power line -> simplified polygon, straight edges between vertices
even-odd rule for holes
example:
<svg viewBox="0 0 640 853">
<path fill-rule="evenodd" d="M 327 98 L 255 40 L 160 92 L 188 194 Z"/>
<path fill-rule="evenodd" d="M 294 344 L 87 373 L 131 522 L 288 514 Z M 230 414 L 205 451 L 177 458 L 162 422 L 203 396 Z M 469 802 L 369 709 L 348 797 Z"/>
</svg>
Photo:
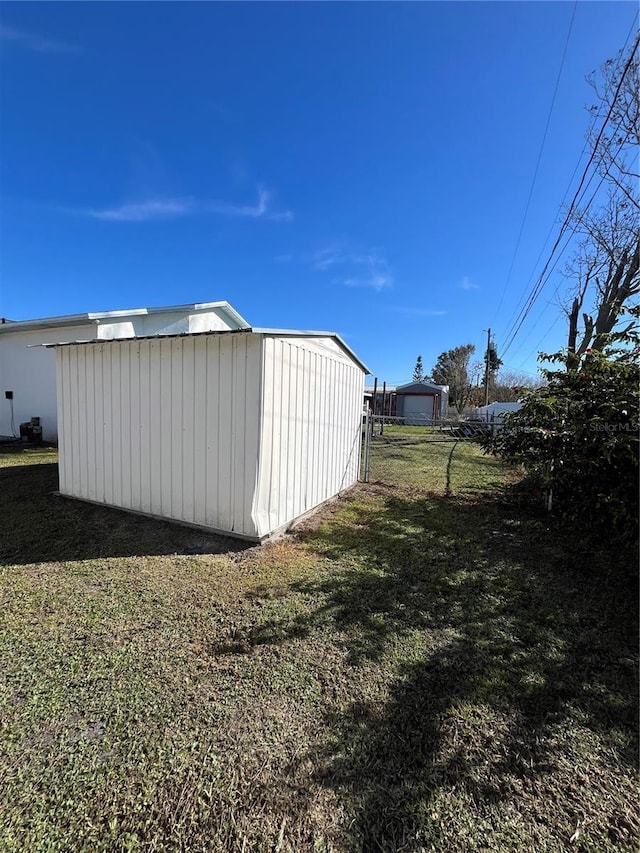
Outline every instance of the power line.
<svg viewBox="0 0 640 853">
<path fill-rule="evenodd" d="M 511 353 L 511 358 L 515 359 L 519 352 L 520 353 L 526 343 L 529 339 L 536 328 L 545 315 L 544 309 L 534 321 L 525 337 L 521 341 L 520 345 L 516 350 Z M 523 361 L 524 364 L 537 349 L 548 334 L 547 331 L 540 340 L 536 344 Z M 553 325 L 554 327 L 561 318 L 562 320 L 562 314 L 559 313 L 555 315 Z"/>
<path fill-rule="evenodd" d="M 539 347 L 547 338 L 553 329 L 562 318 L 562 314 L 557 314 L 554 319 L 552 323 L 544 334 L 539 340 L 536 344 L 534 348 L 528 354 L 525 358 L 521 363 L 523 364 L 527 363 L 530 357 L 537 351 Z"/>
<path fill-rule="evenodd" d="M 508 339 L 503 352 L 507 351 L 511 346 L 519 330 L 522 326 L 535 302 L 546 285 L 579 227 L 580 223 L 576 222 L 573 226 L 566 242 L 552 266 L 545 275 L 546 266 L 542 272 L 527 302 L 518 315 L 520 321 L 516 327 L 517 320 L 512 325 L 507 335 Z M 585 212 L 589 210 L 607 176 L 606 172 L 601 176 L 597 186 L 591 197 L 585 206 Z M 578 201 L 580 203 L 597 173 L 594 172 L 587 182 Z M 629 133 L 619 144 L 618 153 L 623 148 L 629 137 Z M 546 261 L 548 265 L 553 255 Z M 563 226 L 569 225 L 566 220 Z M 560 289 L 558 285 L 555 294 Z M 562 232 L 559 237 L 563 237 Z M 544 276 L 544 280 L 540 279 Z"/>
<path fill-rule="evenodd" d="M 632 64 L 635 53 L 640 43 L 640 33 L 636 39 L 617 86 L 604 122 L 593 145 L 592 152 L 567 214 L 564 221 L 568 221 L 575 208 L 575 204 L 586 177 L 586 175 L 598 152 L 599 145 L 616 103 L 625 78 Z"/>
<path fill-rule="evenodd" d="M 571 232 L 557 259 L 547 274 L 539 289 L 538 294 L 543 290 L 556 267 L 562 257 L 564 252 L 570 244 L 573 237 L 578 227 L 579 223 L 575 224 Z M 595 190 L 584 209 L 588 210 L 596 197 L 606 177 L 606 173 L 601 177 Z M 598 173 L 593 173 L 585 187 L 579 200 L 581 202 L 591 182 Z M 619 144 L 618 149 L 614 157 L 622 150 L 628 139 L 628 134 Z M 541 315 L 530 330 L 525 340 L 529 338 L 531 333 L 541 318 Z M 504 351 L 512 345 L 515 335 L 514 333 L 507 344 Z M 555 288 L 554 295 L 559 293 L 560 284 Z M 528 284 L 532 280 L 533 274 L 530 277 Z M 542 252 L 536 262 L 537 264 Z M 524 309 L 521 309 L 521 314 Z"/>
<path fill-rule="evenodd" d="M 513 365 L 503 364 L 501 368 L 506 368 L 507 370 L 516 371 L 525 375 L 536 378 L 538 377 L 538 373 L 532 373 L 529 371 L 522 369 L 522 367 L 517 367 Z M 526 360 L 521 363 L 526 363 Z"/>
<path fill-rule="evenodd" d="M 542 247 L 533 265 L 531 273 L 525 287 L 525 291 L 533 279 L 534 272 L 543 256 L 548 243 L 556 225 L 556 221 L 554 220 L 548 230 Z M 572 174 L 565 191 L 563 194 L 563 200 L 560 205 L 560 211 L 565 204 L 565 199 L 568 193 L 574 178 L 578 171 L 582 159 L 588 148 L 588 141 L 586 141 Z M 518 312 L 517 306 L 512 313 L 507 328 L 510 329 Z"/>
<path fill-rule="evenodd" d="M 608 124 L 617 101 L 618 96 L 640 43 L 640 33 L 636 39 L 621 75 L 606 116 L 594 143 L 592 147 L 592 151 L 581 178 L 549 256 L 537 280 L 525 305 L 521 310 L 512 331 L 509 332 L 510 338 L 504 350 L 505 354 L 513 342 L 540 293 L 546 283 L 544 277 L 576 209 L 576 205 L 589 171 L 598 153 L 599 145 Z M 587 188 L 594 176 L 593 174 L 587 184 Z"/>
<path fill-rule="evenodd" d="M 565 200 L 571 186 L 574 178 L 580 166 L 583 157 L 589 146 L 589 138 L 591 135 L 591 127 L 587 134 L 587 138 L 567 186 L 563 196 L 563 200 L 560 206 L 561 211 L 565 206 Z M 553 232 L 555 225 L 555 221 L 550 227 L 545 239 L 541 250 L 533 266 L 531 274 L 524 289 L 528 288 L 533 278 L 534 272 L 540 261 L 544 253 L 550 237 Z M 524 311 L 526 320 L 526 310 L 528 302 L 519 310 L 516 308 L 513 312 L 507 327 L 508 330 L 504 337 L 509 337 Z M 630 39 L 632 33 L 636 27 L 636 14 L 627 33 L 622 49 L 621 47 L 621 53 L 624 54 Z M 638 41 L 636 38 L 636 43 L 630 55 L 631 60 L 638 46 Z M 582 183 L 591 163 L 591 159 L 584 170 L 583 174 Z M 591 122 L 591 126 L 595 125 L 597 116 L 592 113 Z M 583 192 L 584 193 L 595 176 L 591 175 Z M 610 115 L 608 115 L 601 129 L 602 133 Z M 614 104 L 617 97 L 617 91 L 612 104 Z M 566 227 L 567 219 L 563 224 L 564 229 Z M 580 185 L 576 192 L 580 193 Z M 562 228 L 559 237 L 562 238 Z M 605 93 L 605 98 L 609 93 L 610 91 Z M 624 75 L 629 68 L 626 67 Z M 535 286 L 532 292 L 532 295 L 535 291 Z M 538 294 L 534 295 L 534 301 Z M 544 276 L 544 269 L 541 275 Z"/>
<path fill-rule="evenodd" d="M 562 197 L 562 201 L 559 206 L 559 212 L 567 205 L 565 201 L 578 171 L 583 158 L 589 148 L 589 140 L 597 119 L 599 116 L 591 113 L 590 123 L 582 150 L 577 161 Z M 553 221 L 545 237 L 543 245 L 537 258 L 533 265 L 531 274 L 525 287 L 528 287 L 532 280 L 536 269 L 545 251 L 547 245 L 555 227 L 557 221 Z M 623 45 L 621 49 L 621 54 L 625 51 L 632 33 L 636 27 L 636 15 L 634 18 L 628 31 Z M 510 327 L 517 313 L 517 307 L 513 312 L 509 320 L 508 328 Z M 609 93 L 609 86 L 606 87 L 605 96 Z"/>
<path fill-rule="evenodd" d="M 560 212 L 565 206 L 565 200 L 568 194 L 574 179 L 578 171 L 583 158 L 589 147 L 588 137 L 585 142 L 563 195 L 563 199 L 559 207 Z M 531 273 L 524 288 L 528 288 L 534 276 L 535 270 L 543 256 L 548 243 L 556 225 L 556 220 L 554 220 L 548 230 L 542 247 L 533 265 Z M 509 331 L 505 334 L 506 338 L 510 332 L 518 315 L 519 315 L 517 306 L 512 313 L 507 326 Z M 595 120 L 592 116 L 591 124 L 595 124 Z"/>
<path fill-rule="evenodd" d="M 506 335 L 507 341 L 503 350 L 504 354 L 511 347 L 518 333 L 538 298 L 571 242 L 580 224 L 575 222 L 562 249 L 552 266 L 549 268 L 555 250 L 559 242 L 557 241 L 525 304 L 521 309 Z M 593 202 L 604 180 L 602 176 L 585 209 L 588 209 Z M 566 220 L 559 235 L 560 240 L 564 237 L 568 224 Z M 595 177 L 594 173 L 585 187 L 581 198 L 585 194 L 591 181 Z"/>
<path fill-rule="evenodd" d="M 578 0 L 574 0 L 573 9 L 563 50 L 561 60 L 547 117 L 542 139 L 537 158 L 521 224 L 512 258 L 500 299 L 494 316 L 494 320 L 498 315 L 502 306 L 508 285 L 514 268 L 515 262 L 520 245 L 529 210 L 547 136 L 560 82 L 578 4 Z"/>
</svg>

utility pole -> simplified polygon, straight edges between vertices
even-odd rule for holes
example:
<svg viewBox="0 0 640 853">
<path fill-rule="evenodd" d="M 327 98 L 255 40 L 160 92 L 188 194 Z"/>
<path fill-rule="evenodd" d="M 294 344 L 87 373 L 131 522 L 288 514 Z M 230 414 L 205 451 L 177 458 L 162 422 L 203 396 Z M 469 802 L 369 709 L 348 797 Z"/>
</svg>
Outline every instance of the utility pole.
<svg viewBox="0 0 640 853">
<path fill-rule="evenodd" d="M 489 385 L 490 363 L 491 328 L 487 330 L 487 347 L 485 355 L 485 365 L 484 388 L 484 406 L 488 405 L 489 399 Z"/>
</svg>

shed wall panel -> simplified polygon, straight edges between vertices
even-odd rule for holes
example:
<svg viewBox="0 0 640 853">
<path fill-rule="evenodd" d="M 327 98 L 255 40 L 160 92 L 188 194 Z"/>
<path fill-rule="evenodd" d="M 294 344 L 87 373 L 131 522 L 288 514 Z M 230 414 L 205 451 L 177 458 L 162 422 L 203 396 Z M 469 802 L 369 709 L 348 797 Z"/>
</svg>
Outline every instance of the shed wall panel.
<svg viewBox="0 0 640 853">
<path fill-rule="evenodd" d="M 253 506 L 258 464 L 261 357 L 261 339 L 256 335 L 240 333 L 228 336 L 112 341 L 57 349 L 58 415 L 60 426 L 60 491 L 67 495 L 222 530 L 253 538 L 260 535 L 253 520 Z"/>
<path fill-rule="evenodd" d="M 278 529 L 355 483 L 358 479 L 361 435 L 361 418 L 364 377 L 362 369 L 338 347 L 323 339 L 264 335 L 263 339 L 262 410 L 262 435 L 259 471 L 254 513 L 261 536 Z"/>
</svg>

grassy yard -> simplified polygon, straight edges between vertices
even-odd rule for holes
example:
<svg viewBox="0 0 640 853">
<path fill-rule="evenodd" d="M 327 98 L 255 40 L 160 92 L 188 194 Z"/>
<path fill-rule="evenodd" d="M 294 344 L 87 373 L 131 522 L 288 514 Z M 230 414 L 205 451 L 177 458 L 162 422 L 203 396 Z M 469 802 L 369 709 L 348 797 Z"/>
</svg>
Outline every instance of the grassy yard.
<svg viewBox="0 0 640 853">
<path fill-rule="evenodd" d="M 442 477 L 452 445 L 427 445 L 414 430 L 377 439 L 371 479 L 306 523 L 296 535 L 259 548 L 56 497 L 56 454 L 48 449 L 0 454 L 0 602 L 0 850 L 51 853 L 159 851 L 364 851 L 636 851 L 640 837 L 637 790 L 637 592 L 621 581 L 610 550 L 600 554 L 514 507 L 502 492 L 507 472 L 469 445 L 458 446 L 451 461 L 451 495 L 445 496 Z"/>
<path fill-rule="evenodd" d="M 465 440 L 457 441 L 446 438 L 443 432 L 433 429 L 392 425 L 384 427 L 384 435 L 374 437 L 371 450 L 370 480 L 390 484 L 402 484 L 441 494 L 449 493 L 462 495 L 485 494 L 503 488 L 506 472 L 494 457 L 484 455 L 479 451 L 476 443 Z"/>
</svg>

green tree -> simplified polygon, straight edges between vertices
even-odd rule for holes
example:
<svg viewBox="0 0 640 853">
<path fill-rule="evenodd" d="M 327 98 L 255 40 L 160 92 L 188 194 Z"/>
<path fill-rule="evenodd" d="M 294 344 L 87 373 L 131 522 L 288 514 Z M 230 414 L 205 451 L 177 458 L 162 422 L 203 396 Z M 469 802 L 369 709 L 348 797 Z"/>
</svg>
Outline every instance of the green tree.
<svg viewBox="0 0 640 853">
<path fill-rule="evenodd" d="M 486 396 L 485 398 L 487 402 L 498 399 L 495 395 L 495 380 L 496 374 L 503 362 L 499 359 L 495 342 L 490 341 L 484 356 L 485 371 L 484 378 L 486 385 Z"/>
<path fill-rule="evenodd" d="M 495 343 L 492 341 L 489 345 L 484 357 L 485 363 L 488 367 L 490 373 L 495 374 L 502 365 L 503 362 L 499 359 Z"/>
<path fill-rule="evenodd" d="M 424 381 L 425 377 L 422 356 L 418 355 L 412 378 L 414 382 Z"/>
<path fill-rule="evenodd" d="M 431 374 L 432 381 L 437 384 L 449 386 L 449 402 L 460 414 L 467 405 L 471 394 L 471 384 L 469 374 L 469 361 L 471 356 L 475 351 L 475 346 L 471 344 L 466 344 L 440 354 L 435 364 Z"/>
</svg>

